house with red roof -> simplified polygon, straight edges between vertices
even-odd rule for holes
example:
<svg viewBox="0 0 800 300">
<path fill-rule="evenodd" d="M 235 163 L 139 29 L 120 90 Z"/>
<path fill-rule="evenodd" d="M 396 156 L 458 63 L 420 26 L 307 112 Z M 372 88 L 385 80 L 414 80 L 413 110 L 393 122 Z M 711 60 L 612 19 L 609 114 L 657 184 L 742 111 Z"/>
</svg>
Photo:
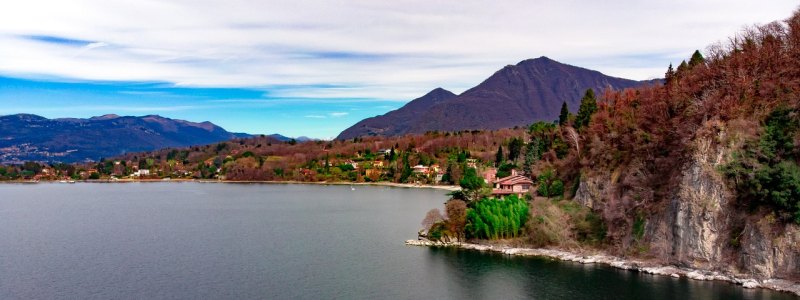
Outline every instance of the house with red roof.
<svg viewBox="0 0 800 300">
<path fill-rule="evenodd" d="M 499 198 L 504 196 L 513 194 L 521 197 L 525 194 L 529 193 L 534 183 L 530 178 L 519 174 L 514 170 L 512 170 L 512 175 L 498 179 L 494 183 L 494 187 L 492 192 L 492 196 Z"/>
</svg>

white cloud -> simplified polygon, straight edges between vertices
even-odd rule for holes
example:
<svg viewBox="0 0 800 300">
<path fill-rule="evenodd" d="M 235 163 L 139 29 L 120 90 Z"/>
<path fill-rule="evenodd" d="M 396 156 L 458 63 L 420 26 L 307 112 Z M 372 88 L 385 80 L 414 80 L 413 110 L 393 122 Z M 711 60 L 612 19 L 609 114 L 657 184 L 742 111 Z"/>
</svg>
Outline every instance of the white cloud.
<svg viewBox="0 0 800 300">
<path fill-rule="evenodd" d="M 327 118 L 326 116 L 322 115 L 306 115 L 303 117 L 307 118 L 311 118 L 322 119 Z"/>
<path fill-rule="evenodd" d="M 349 114 L 348 112 L 332 112 L 328 114 L 332 117 L 341 117 L 345 116 Z"/>
<path fill-rule="evenodd" d="M 599 70 L 613 76 L 643 79 L 661 76 L 668 62 L 677 62 L 692 52 L 736 33 L 742 26 L 787 18 L 798 4 L 793 0 L 763 1 L 595 1 L 532 1 L 528 0 L 492 1 L 371 1 L 353 0 L 345 3 L 320 0 L 274 1 L 219 1 L 199 0 L 159 1 L 87 0 L 62 1 L 27 0 L 6 3 L 0 13 L 0 73 L 15 76 L 49 76 L 88 80 L 164 81 L 183 86 L 218 86 L 267 88 L 278 85 L 299 87 L 282 89 L 271 95 L 286 97 L 349 97 L 406 100 L 415 98 L 440 85 L 457 93 L 476 84 L 504 65 L 544 55 L 560 61 Z M 90 42 L 81 46 L 30 39 L 25 36 L 47 36 Z"/>
</svg>

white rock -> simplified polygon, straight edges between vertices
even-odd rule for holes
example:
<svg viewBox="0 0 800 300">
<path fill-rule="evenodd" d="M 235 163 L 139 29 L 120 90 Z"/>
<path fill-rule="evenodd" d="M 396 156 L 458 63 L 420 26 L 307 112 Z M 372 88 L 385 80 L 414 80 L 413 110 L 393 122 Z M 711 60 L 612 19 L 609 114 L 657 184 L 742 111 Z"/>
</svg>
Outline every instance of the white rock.
<svg viewBox="0 0 800 300">
<path fill-rule="evenodd" d="M 760 284 L 754 280 L 747 280 L 741 285 L 745 288 L 751 289 L 752 288 L 756 288 L 760 287 Z"/>
</svg>

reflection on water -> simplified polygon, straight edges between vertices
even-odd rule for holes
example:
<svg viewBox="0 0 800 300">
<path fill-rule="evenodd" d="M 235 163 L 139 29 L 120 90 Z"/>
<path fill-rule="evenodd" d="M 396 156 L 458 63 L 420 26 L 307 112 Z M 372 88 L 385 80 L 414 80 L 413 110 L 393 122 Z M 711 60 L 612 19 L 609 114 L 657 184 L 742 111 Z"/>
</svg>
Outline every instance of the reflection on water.
<svg viewBox="0 0 800 300">
<path fill-rule="evenodd" d="M 707 281 L 700 281 L 647 274 L 597 265 L 558 261 L 547 258 L 527 257 L 516 257 L 495 253 L 471 251 L 449 248 L 429 248 L 425 262 L 433 270 L 453 278 L 447 281 L 446 288 L 458 297 L 494 298 L 499 295 L 503 298 L 557 299 L 794 299 L 791 295 L 760 289 L 745 289 L 725 282 Z"/>
</svg>

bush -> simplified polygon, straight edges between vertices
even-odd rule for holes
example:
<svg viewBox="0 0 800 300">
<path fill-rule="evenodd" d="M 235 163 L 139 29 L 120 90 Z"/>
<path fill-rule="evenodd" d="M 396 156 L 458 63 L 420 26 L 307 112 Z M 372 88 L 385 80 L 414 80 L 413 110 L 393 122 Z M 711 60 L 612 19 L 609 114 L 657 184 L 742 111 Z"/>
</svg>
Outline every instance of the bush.
<svg viewBox="0 0 800 300">
<path fill-rule="evenodd" d="M 553 201 L 539 198 L 532 203 L 531 214 L 531 220 L 528 224 L 527 228 L 528 242 L 537 247 L 552 245 L 574 246 L 579 244 L 588 245 L 597 245 L 605 241 L 607 229 L 602 219 L 590 209 L 570 200 Z"/>
<path fill-rule="evenodd" d="M 474 207 L 467 210 L 467 223 L 465 229 L 468 238 L 495 239 L 518 237 L 528 218 L 529 210 L 527 202 L 513 194 L 501 200 L 484 199 L 473 204 Z"/>
<path fill-rule="evenodd" d="M 564 186 L 563 182 L 555 177 L 554 173 L 551 169 L 547 169 L 538 176 L 537 179 L 539 185 L 537 189 L 537 194 L 544 197 L 563 197 L 564 191 Z"/>
<path fill-rule="evenodd" d="M 758 141 L 746 141 L 742 150 L 734 154 L 731 162 L 720 169 L 736 187 L 738 199 L 753 209 L 760 207 L 770 207 L 783 221 L 792 221 L 800 225 L 800 168 L 796 159 L 800 156 L 800 152 L 795 146 L 796 136 L 800 127 L 800 119 L 795 109 L 777 108 L 767 117 L 763 131 Z"/>
</svg>

